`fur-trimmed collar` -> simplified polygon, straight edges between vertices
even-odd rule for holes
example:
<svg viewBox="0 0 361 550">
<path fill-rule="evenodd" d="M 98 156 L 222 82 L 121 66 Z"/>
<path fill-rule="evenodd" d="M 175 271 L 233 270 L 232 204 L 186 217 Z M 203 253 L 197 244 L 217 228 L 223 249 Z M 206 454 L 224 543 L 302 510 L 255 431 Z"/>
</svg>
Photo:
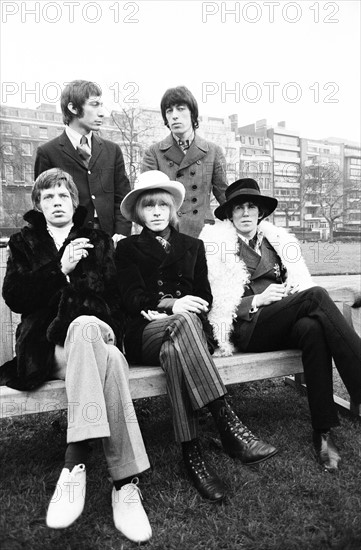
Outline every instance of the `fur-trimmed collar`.
<svg viewBox="0 0 361 550">
<path fill-rule="evenodd" d="M 32 209 L 24 214 L 23 219 L 37 230 L 44 230 L 46 227 L 46 221 L 44 216 L 42 212 Z M 73 223 L 75 228 L 81 227 L 83 224 L 87 214 L 86 208 L 82 206 L 78 206 L 75 211 L 73 217 Z"/>
<path fill-rule="evenodd" d="M 214 329 L 214 333 L 219 345 L 217 355 L 231 355 L 234 350 L 229 338 L 237 308 L 245 291 L 245 285 L 250 281 L 250 275 L 244 262 L 238 255 L 239 245 L 237 232 L 232 222 L 228 220 L 218 221 L 213 225 L 205 225 L 199 237 L 205 244 L 209 279 L 213 296 L 213 304 L 208 318 Z M 301 253 L 300 245 L 296 237 L 285 230 L 266 221 L 262 221 L 259 226 L 264 235 L 273 247 L 287 270 L 287 283 L 293 285 L 299 284 L 300 291 L 314 285 Z M 216 335 L 222 335 L 219 339 Z"/>
</svg>

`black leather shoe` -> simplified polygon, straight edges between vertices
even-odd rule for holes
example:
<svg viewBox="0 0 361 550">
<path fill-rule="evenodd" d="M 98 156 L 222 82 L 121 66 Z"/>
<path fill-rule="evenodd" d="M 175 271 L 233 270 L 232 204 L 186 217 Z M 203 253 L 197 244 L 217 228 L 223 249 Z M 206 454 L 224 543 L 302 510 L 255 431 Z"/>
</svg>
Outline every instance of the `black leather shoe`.
<svg viewBox="0 0 361 550">
<path fill-rule="evenodd" d="M 226 496 L 227 488 L 211 467 L 205 462 L 200 445 L 198 441 L 193 441 L 185 450 L 183 447 L 183 457 L 186 469 L 195 487 L 203 497 L 215 502 L 223 500 Z"/>
<path fill-rule="evenodd" d="M 317 459 L 324 469 L 330 472 L 338 470 L 338 465 L 341 460 L 338 450 L 332 438 L 330 430 L 322 432 L 314 430 L 313 433 L 313 442 L 316 452 Z"/>
<path fill-rule="evenodd" d="M 224 403 L 226 404 L 220 409 L 216 418 L 217 427 L 218 426 L 223 447 L 227 454 L 233 458 L 239 458 L 244 464 L 254 464 L 259 463 L 277 454 L 277 449 L 273 446 L 264 442 L 255 436 L 239 419 L 228 403 Z"/>
</svg>

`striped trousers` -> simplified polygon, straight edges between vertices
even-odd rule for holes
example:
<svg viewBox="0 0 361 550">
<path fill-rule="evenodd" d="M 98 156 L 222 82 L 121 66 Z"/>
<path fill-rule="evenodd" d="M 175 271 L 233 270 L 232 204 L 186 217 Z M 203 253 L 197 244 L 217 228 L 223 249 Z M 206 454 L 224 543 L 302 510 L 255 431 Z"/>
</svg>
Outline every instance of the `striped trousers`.
<svg viewBox="0 0 361 550">
<path fill-rule="evenodd" d="M 188 441 L 198 436 L 198 411 L 205 406 L 216 399 L 225 395 L 226 390 L 215 365 L 209 352 L 201 320 L 195 313 L 183 313 L 152 321 L 144 328 L 142 344 L 142 356 L 145 363 L 152 365 L 160 364 L 165 373 L 167 385 L 168 395 L 170 400 L 176 441 L 181 442 Z"/>
</svg>

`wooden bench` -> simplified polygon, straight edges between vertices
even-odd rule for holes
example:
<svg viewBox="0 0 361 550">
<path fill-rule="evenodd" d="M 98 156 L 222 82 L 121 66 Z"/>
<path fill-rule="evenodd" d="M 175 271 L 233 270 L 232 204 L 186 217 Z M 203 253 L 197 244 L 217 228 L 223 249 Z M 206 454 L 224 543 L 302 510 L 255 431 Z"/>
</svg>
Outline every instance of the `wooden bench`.
<svg viewBox="0 0 361 550">
<path fill-rule="evenodd" d="M 302 382 L 303 369 L 301 361 L 301 354 L 299 350 L 286 350 L 282 351 L 261 353 L 238 353 L 230 357 L 216 357 L 215 362 L 223 380 L 226 385 L 260 380 L 270 378 L 292 376 L 299 386 Z M 66 409 L 68 405 L 63 381 L 55 380 L 46 383 L 34 391 L 19 391 L 0 385 L 0 419 L 25 414 L 31 414 Z M 130 370 L 130 388 L 133 399 L 158 396 L 166 393 L 165 377 L 160 367 L 132 366 Z M 1 337 L 2 347 L 0 351 L 0 364 L 9 359 L 13 356 L 15 327 L 19 321 L 19 316 L 12 313 L 0 298 L 1 328 Z M 357 309 L 350 308 L 354 302 L 357 289 L 345 287 L 341 289 L 337 288 L 328 289 L 332 297 L 347 319 L 360 334 L 360 314 L 361 308 Z M 360 410 L 345 400 L 334 395 L 335 402 L 360 416 Z M 0 281 L 1 287 L 4 270 L 3 263 Z"/>
<path fill-rule="evenodd" d="M 233 384 L 302 373 L 303 371 L 299 350 L 287 350 L 283 351 L 264 353 L 252 353 L 236 354 L 230 357 L 215 357 L 215 362 L 225 384 Z M 5 418 L 25 414 L 53 411 L 67 408 L 67 401 L 64 382 L 59 380 L 51 380 L 36 390 L 23 392 L 3 386 L 0 387 L 0 397 L 1 409 L 0 418 Z M 158 396 L 166 393 L 166 386 L 164 374 L 160 367 L 132 366 L 130 370 L 130 388 L 133 399 Z"/>
</svg>

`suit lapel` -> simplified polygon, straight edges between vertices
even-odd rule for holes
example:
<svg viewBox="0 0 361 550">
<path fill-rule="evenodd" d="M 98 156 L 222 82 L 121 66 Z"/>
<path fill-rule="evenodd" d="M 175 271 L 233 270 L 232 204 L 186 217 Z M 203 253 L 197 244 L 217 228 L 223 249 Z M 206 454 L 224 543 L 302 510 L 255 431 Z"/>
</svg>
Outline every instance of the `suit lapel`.
<svg viewBox="0 0 361 550">
<path fill-rule="evenodd" d="M 261 260 L 258 265 L 251 279 L 259 278 L 263 276 L 271 270 L 273 271 L 275 266 L 276 262 L 275 252 L 269 247 L 264 238 L 261 246 L 261 254 L 262 252 Z"/>
<path fill-rule="evenodd" d="M 165 252 L 161 245 L 158 243 L 149 230 L 143 229 L 138 238 L 137 244 L 136 245 L 141 251 L 145 256 L 149 256 L 149 261 L 152 263 L 158 264 L 164 260 Z"/>
<path fill-rule="evenodd" d="M 171 245 L 170 252 L 163 257 L 162 267 L 170 265 L 175 262 L 184 256 L 186 252 L 192 245 L 190 240 L 188 244 L 185 241 L 182 234 L 180 234 L 176 229 L 172 229 L 171 241 Z"/>
<path fill-rule="evenodd" d="M 91 156 L 89 164 L 89 169 L 93 168 L 93 167 L 102 151 L 103 144 L 101 138 L 100 138 L 96 135 L 93 132 L 92 137 L 92 141 Z"/>
<path fill-rule="evenodd" d="M 168 134 L 170 135 L 162 141 L 160 145 L 160 149 L 164 154 L 165 158 L 173 162 L 179 166 L 184 158 L 184 154 L 177 145 L 174 140 L 172 134 Z"/>
<path fill-rule="evenodd" d="M 69 156 L 76 162 L 85 169 L 85 166 L 81 158 L 78 153 L 74 148 L 67 135 L 65 131 L 59 136 L 59 144 L 64 154 Z"/>
<path fill-rule="evenodd" d="M 195 137 L 187 152 L 185 156 L 182 152 L 183 158 L 181 162 L 180 168 L 186 168 L 191 165 L 195 163 L 206 155 L 209 149 L 208 143 L 200 137 L 196 136 Z"/>
</svg>

